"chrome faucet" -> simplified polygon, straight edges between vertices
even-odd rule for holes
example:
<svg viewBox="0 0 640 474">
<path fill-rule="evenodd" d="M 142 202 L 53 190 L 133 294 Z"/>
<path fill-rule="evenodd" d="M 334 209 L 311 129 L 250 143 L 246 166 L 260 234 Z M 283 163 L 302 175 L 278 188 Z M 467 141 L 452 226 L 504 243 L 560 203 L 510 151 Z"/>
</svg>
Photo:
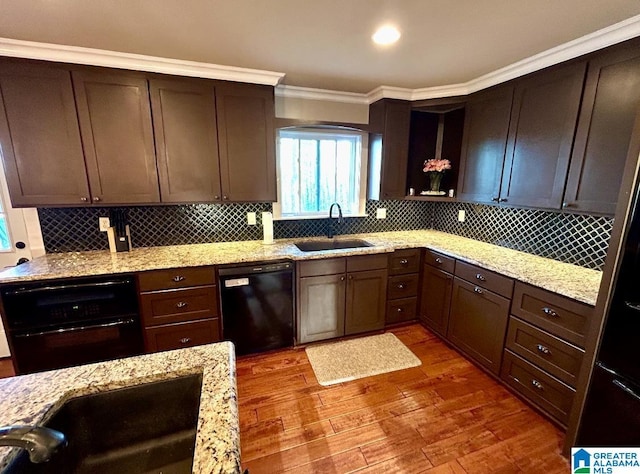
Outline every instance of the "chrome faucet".
<svg viewBox="0 0 640 474">
<path fill-rule="evenodd" d="M 334 219 L 332 214 L 334 206 L 336 206 L 338 210 L 338 222 L 340 225 L 343 221 L 343 217 L 341 208 L 339 204 L 336 202 L 331 205 L 329 211 L 329 217 L 327 223 L 327 236 L 329 239 L 333 238 L 335 233 L 334 224 Z"/>
<path fill-rule="evenodd" d="M 58 449 L 67 445 L 67 441 L 65 437 L 61 432 L 40 426 L 16 425 L 17 426 L 0 427 L 0 446 L 9 446 L 22 448 L 27 450 L 31 463 L 40 463 L 48 461 L 50 458 Z"/>
</svg>

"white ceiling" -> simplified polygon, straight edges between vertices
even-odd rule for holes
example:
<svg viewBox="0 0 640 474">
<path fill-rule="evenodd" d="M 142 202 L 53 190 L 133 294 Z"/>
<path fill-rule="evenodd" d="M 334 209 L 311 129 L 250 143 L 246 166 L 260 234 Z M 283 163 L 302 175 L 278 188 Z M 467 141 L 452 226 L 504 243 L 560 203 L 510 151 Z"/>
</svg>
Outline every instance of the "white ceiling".
<svg viewBox="0 0 640 474">
<path fill-rule="evenodd" d="M 355 92 L 368 92 L 381 85 L 413 89 L 462 83 L 639 14 L 640 0 L 318 0 L 40 0 L 0 0 L 0 37 L 75 46 L 241 67 L 284 72 L 286 85 Z M 376 27 L 391 22 L 401 30 L 403 36 L 395 46 L 383 48 L 374 45 L 370 38 Z"/>
</svg>

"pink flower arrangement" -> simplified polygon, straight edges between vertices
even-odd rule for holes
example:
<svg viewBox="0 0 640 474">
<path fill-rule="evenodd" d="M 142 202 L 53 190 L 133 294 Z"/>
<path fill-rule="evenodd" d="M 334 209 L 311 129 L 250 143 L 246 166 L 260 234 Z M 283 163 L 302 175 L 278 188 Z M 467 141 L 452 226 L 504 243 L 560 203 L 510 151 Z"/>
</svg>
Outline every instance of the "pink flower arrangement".
<svg viewBox="0 0 640 474">
<path fill-rule="evenodd" d="M 447 159 L 429 159 L 424 162 L 423 168 L 423 172 L 427 173 L 428 172 L 443 172 L 447 170 L 451 169 L 451 162 Z"/>
</svg>

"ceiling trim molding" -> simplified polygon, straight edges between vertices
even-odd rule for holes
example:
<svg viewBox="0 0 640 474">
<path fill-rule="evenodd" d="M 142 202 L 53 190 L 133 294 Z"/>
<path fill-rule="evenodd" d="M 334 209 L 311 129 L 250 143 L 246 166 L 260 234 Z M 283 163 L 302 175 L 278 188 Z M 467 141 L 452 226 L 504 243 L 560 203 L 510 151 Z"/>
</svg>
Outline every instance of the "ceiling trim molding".
<svg viewBox="0 0 640 474">
<path fill-rule="evenodd" d="M 251 83 L 275 86 L 283 79 L 284 73 L 190 61 L 127 53 L 90 48 L 44 43 L 4 38 L 0 38 L 0 56 L 4 56 L 33 59 L 134 70 L 184 76 Z"/>
<path fill-rule="evenodd" d="M 314 100 L 367 105 L 369 102 L 367 94 L 339 91 L 311 88 L 295 86 L 279 85 L 275 89 L 275 95 L 280 97 L 296 99 Z"/>
</svg>

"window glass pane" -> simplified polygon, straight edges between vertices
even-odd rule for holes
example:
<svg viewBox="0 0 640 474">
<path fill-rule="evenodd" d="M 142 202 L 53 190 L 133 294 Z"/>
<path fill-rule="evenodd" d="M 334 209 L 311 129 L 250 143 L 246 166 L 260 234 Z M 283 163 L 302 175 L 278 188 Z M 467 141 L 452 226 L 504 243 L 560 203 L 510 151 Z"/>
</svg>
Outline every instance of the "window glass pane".
<svg viewBox="0 0 640 474">
<path fill-rule="evenodd" d="M 319 178 L 320 190 L 320 200 L 318 210 L 329 209 L 330 205 L 336 201 L 336 140 L 320 140 L 320 174 Z"/>
<path fill-rule="evenodd" d="M 297 213 L 300 211 L 298 191 L 299 187 L 299 140 L 291 138 L 282 138 L 280 141 L 280 165 L 279 170 L 281 182 L 285 188 L 281 195 L 281 200 L 282 212 L 286 214 Z"/>
<path fill-rule="evenodd" d="M 5 214 L 1 212 L 0 217 L 0 251 L 7 251 L 12 249 L 10 241 L 7 223 Z"/>
<path fill-rule="evenodd" d="M 357 212 L 357 197 L 354 202 L 353 196 L 359 194 L 359 187 L 354 178 L 354 145 L 353 140 L 340 140 L 337 144 L 337 160 L 338 162 L 336 180 L 337 180 L 336 195 L 336 202 L 340 203 L 346 212 L 352 213 Z M 354 204 L 356 205 L 355 211 Z"/>
<path fill-rule="evenodd" d="M 311 212 L 318 211 L 318 182 L 317 178 L 318 166 L 318 151 L 317 140 L 309 140 L 305 139 L 300 141 L 300 186 L 301 212 Z"/>
</svg>

